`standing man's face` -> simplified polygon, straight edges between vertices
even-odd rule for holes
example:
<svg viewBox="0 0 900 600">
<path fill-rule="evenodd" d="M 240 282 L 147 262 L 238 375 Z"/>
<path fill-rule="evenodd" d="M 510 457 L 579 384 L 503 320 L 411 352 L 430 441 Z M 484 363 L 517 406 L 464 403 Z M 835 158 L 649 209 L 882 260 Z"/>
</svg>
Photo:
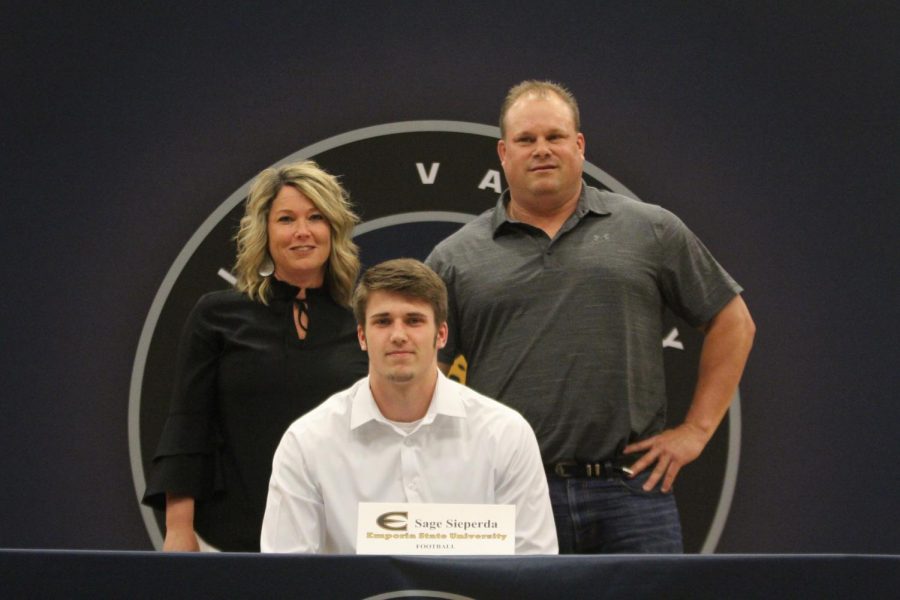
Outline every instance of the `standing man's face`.
<svg viewBox="0 0 900 600">
<path fill-rule="evenodd" d="M 570 108 L 555 93 L 544 97 L 527 94 L 515 102 L 508 110 L 505 117 L 505 137 L 498 142 L 498 152 L 510 190 L 513 201 L 525 202 L 538 201 L 543 197 L 568 200 L 580 192 L 585 146 L 584 136 L 575 130 L 574 119 Z"/>
</svg>

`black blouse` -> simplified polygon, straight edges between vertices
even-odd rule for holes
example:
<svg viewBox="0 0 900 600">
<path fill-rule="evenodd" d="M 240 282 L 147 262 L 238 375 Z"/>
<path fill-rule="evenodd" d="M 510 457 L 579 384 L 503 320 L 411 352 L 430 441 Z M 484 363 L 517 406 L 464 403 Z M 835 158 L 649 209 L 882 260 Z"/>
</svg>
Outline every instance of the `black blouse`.
<svg viewBox="0 0 900 600">
<path fill-rule="evenodd" d="M 298 338 L 293 313 L 293 302 L 300 289 L 272 278 L 272 298 L 268 306 L 234 290 L 204 294 L 190 314 L 179 345 L 175 385 L 169 413 L 150 471 L 143 503 L 164 510 L 166 492 L 195 497 L 195 530 L 208 542 L 225 551 L 259 551 L 259 538 L 274 452 L 285 430 L 292 422 L 336 392 L 345 389 L 367 373 L 367 356 L 358 345 L 355 320 L 349 310 L 337 304 L 324 289 L 307 289 L 308 330 L 305 339 Z"/>
</svg>

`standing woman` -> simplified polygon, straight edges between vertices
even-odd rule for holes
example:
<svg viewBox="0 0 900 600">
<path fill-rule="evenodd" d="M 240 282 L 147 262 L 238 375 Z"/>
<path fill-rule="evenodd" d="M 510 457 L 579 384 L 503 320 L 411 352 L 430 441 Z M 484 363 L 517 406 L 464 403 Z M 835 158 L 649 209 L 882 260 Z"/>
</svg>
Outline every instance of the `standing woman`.
<svg viewBox="0 0 900 600">
<path fill-rule="evenodd" d="M 213 546 L 226 551 L 259 551 L 259 541 L 273 454 L 283 433 L 293 421 L 339 390 L 345 389 L 367 373 L 367 358 L 357 342 L 356 325 L 348 304 L 359 269 L 358 251 L 350 236 L 358 219 L 337 179 L 309 161 L 264 170 L 253 182 L 237 236 L 236 289 L 214 292 L 202 296 L 188 318 L 179 346 L 174 392 L 168 417 L 154 459 L 143 503 L 166 511 L 165 551 L 198 551 L 197 533 Z"/>
</svg>

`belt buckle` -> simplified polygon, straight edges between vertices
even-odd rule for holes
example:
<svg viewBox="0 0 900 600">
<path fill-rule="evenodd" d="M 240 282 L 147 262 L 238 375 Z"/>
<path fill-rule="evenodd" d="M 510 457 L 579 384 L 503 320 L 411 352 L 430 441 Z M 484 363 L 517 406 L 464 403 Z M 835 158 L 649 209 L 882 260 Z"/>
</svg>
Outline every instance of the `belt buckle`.
<svg viewBox="0 0 900 600">
<path fill-rule="evenodd" d="M 608 461 L 604 466 L 604 467 L 609 477 L 613 476 L 613 473 L 618 473 L 620 476 L 623 475 L 630 477 L 634 474 L 632 470 L 629 466 L 618 464 L 612 461 Z"/>
</svg>

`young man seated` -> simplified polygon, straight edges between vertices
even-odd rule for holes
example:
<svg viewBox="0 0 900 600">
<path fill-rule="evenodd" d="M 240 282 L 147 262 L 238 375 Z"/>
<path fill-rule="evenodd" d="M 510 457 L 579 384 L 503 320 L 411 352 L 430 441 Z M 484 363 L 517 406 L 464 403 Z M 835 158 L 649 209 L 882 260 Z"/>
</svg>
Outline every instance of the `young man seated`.
<svg viewBox="0 0 900 600">
<path fill-rule="evenodd" d="M 275 454 L 261 538 L 262 552 L 356 553 L 358 502 L 456 503 L 463 504 L 512 504 L 516 506 L 516 554 L 555 554 L 559 550 L 543 466 L 533 430 L 519 413 L 445 377 L 437 367 L 437 352 L 447 341 L 447 291 L 440 277 L 419 261 L 398 258 L 372 267 L 362 277 L 352 299 L 360 344 L 369 356 L 369 375 L 345 391 L 338 393 L 290 425 Z"/>
</svg>

